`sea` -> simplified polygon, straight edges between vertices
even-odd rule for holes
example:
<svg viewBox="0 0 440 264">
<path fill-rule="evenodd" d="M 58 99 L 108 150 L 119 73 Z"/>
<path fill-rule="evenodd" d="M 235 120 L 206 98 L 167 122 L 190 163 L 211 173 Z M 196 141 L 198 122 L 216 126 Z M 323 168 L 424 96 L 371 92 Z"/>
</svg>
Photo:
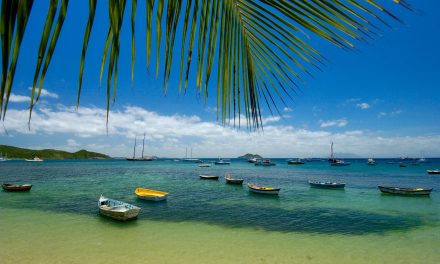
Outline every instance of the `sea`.
<svg viewBox="0 0 440 264">
<path fill-rule="evenodd" d="M 407 167 L 400 167 L 398 160 L 376 159 L 377 165 L 368 167 L 366 159 L 345 160 L 352 164 L 345 167 L 332 167 L 324 160 L 311 161 L 303 165 L 287 165 L 287 159 L 273 159 L 277 166 L 262 167 L 237 159 L 231 159 L 231 164 L 200 168 L 197 164 L 170 159 L 136 162 L 116 160 L 48 160 L 41 162 L 9 161 L 0 163 L 0 183 L 33 184 L 31 192 L 12 192 L 0 191 L 0 264 L 17 263 L 47 264 L 58 263 L 205 263 L 290 263 L 440 263 L 440 175 L 428 175 L 426 169 L 440 169 L 440 159 L 427 159 L 427 163 L 415 165 L 407 161 Z M 130 203 L 143 208 L 137 219 L 126 222 L 114 221 L 99 214 L 98 199 L 101 195 Z M 431 195 L 426 197 L 411 197 L 382 194 L 377 185 L 433 188 Z M 139 200 L 134 193 L 136 186 L 169 192 L 168 200 L 161 202 Z M 258 195 L 248 191 L 247 183 L 282 188 L 278 196 Z M 308 180 L 346 182 L 346 189 L 338 190 L 310 188 Z M 223 176 L 227 173 L 245 179 L 244 186 L 226 185 Z M 199 174 L 220 175 L 219 181 L 200 179 Z"/>
</svg>

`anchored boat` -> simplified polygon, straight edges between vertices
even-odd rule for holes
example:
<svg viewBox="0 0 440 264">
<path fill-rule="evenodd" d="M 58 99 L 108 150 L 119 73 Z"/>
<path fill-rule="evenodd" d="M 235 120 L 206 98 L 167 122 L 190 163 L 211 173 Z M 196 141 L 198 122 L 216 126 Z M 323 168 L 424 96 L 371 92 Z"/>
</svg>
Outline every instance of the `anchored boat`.
<svg viewBox="0 0 440 264">
<path fill-rule="evenodd" d="M 17 184 L 4 183 L 3 185 L 2 183 L 2 188 L 6 191 L 29 191 L 32 187 L 32 185 L 30 184 L 17 185 Z"/>
<path fill-rule="evenodd" d="M 199 175 L 200 178 L 203 179 L 218 180 L 219 178 L 219 176 L 209 175 Z"/>
<path fill-rule="evenodd" d="M 433 189 L 431 187 L 430 189 L 424 188 L 410 188 L 396 187 L 382 186 L 378 186 L 381 192 L 386 193 L 400 195 L 410 195 L 408 196 L 417 195 L 430 195 L 430 194 Z"/>
<path fill-rule="evenodd" d="M 231 178 L 233 177 L 229 174 L 226 174 L 225 177 L 226 183 L 231 184 L 241 184 L 239 185 L 243 184 L 244 179 L 238 178 Z"/>
<path fill-rule="evenodd" d="M 110 218 L 121 221 L 125 221 L 136 218 L 140 212 L 141 208 L 124 202 L 108 198 L 101 195 L 99 199 L 98 205 L 100 214 L 101 214 Z"/>
<path fill-rule="evenodd" d="M 298 159 L 293 160 L 289 160 L 288 163 L 288 164 L 293 165 L 300 165 L 305 164 L 305 162 L 298 158 Z"/>
<path fill-rule="evenodd" d="M 436 170 L 427 170 L 427 173 L 430 174 L 440 174 L 440 170 L 438 169 L 434 169 Z"/>
<path fill-rule="evenodd" d="M 148 189 L 140 187 L 139 187 L 135 189 L 135 193 L 137 197 L 144 200 L 157 201 L 161 201 L 166 199 L 168 194 L 167 192 L 164 192 L 156 190 Z"/>
<path fill-rule="evenodd" d="M 249 191 L 256 193 L 262 194 L 277 195 L 278 195 L 281 188 L 276 188 L 264 186 L 260 186 L 253 184 L 248 184 Z"/>
<path fill-rule="evenodd" d="M 331 182 L 313 181 L 309 181 L 309 184 L 313 187 L 324 188 L 337 189 L 337 188 L 341 189 L 345 187 L 345 183 Z"/>
<path fill-rule="evenodd" d="M 275 166 L 276 164 L 277 163 L 273 163 L 270 159 L 265 159 L 263 160 L 259 160 L 253 165 L 258 166 Z"/>
<path fill-rule="evenodd" d="M 43 162 L 43 160 L 37 157 L 32 158 L 34 159 L 25 159 L 25 161 L 30 162 Z"/>
</svg>

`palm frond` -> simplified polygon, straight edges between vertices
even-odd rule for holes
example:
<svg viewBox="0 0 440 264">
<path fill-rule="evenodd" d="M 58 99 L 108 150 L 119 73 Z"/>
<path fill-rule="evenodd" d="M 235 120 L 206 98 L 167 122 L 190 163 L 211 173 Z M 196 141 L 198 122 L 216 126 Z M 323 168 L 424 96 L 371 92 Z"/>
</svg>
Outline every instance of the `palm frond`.
<svg viewBox="0 0 440 264">
<path fill-rule="evenodd" d="M 297 92 L 303 79 L 303 74 L 311 75 L 311 69 L 318 69 L 327 60 L 312 44 L 308 35 L 317 36 L 342 49 L 354 49 L 357 42 L 365 42 L 375 37 L 380 27 L 376 23 L 391 26 L 392 22 L 403 23 L 392 11 L 385 8 L 375 0 L 284 0 L 280 1 L 268 0 L 214 0 L 210 1 L 194 0 L 146 0 L 146 64 L 148 70 L 153 50 L 155 54 L 155 76 L 163 75 L 163 91 L 168 92 L 168 85 L 173 69 L 173 57 L 178 55 L 179 61 L 176 71 L 179 78 L 178 91 L 188 88 L 190 75 L 195 77 L 194 86 L 198 93 L 203 95 L 205 102 L 209 94 L 210 80 L 213 73 L 218 79 L 215 86 L 217 97 L 217 118 L 224 124 L 238 119 L 238 126 L 241 126 L 241 115 L 245 115 L 247 127 L 261 128 L 261 118 L 260 103 L 265 102 L 269 110 L 278 111 L 278 103 L 287 104 Z M 2 1 L 2 77 L 0 93 L 1 110 L 5 113 L 6 109 L 3 98 L 9 99 L 8 77 L 12 85 L 14 58 L 18 58 L 19 43 L 11 50 L 12 37 L 19 29 L 15 24 L 16 19 L 22 33 L 33 1 L 7 1 Z M 99 79 L 101 83 L 105 67 L 107 70 L 106 82 L 107 122 L 111 99 L 115 100 L 116 94 L 122 25 L 127 0 L 114 0 L 108 2 L 108 15 L 110 24 L 104 45 Z M 41 39 L 32 89 L 30 107 L 32 112 L 37 81 L 39 81 L 37 100 L 67 11 L 67 0 L 51 0 Z M 96 0 L 89 0 L 89 16 L 85 30 L 81 56 L 77 105 L 79 102 L 87 47 L 92 29 L 96 6 Z M 135 43 L 135 27 L 137 0 L 131 0 L 131 78 L 134 79 Z M 403 0 L 392 0 L 409 11 L 415 9 Z M 182 27 L 182 40 L 175 41 L 177 30 Z M 60 10 L 56 24 L 55 19 L 56 10 Z M 20 11 L 26 2 L 28 9 Z M 175 49 L 176 42 L 179 46 L 180 54 Z M 23 38 L 16 33 L 16 41 Z M 54 23 L 56 27 L 51 34 Z M 152 31 L 153 23 L 156 28 Z"/>
<path fill-rule="evenodd" d="M 78 91 L 76 107 L 78 108 L 79 105 L 82 86 L 83 74 L 86 54 L 92 28 L 95 16 L 96 6 L 97 0 L 89 0 L 89 15 L 84 35 L 83 45 L 82 50 L 81 57 L 79 74 L 78 87 Z"/>
</svg>

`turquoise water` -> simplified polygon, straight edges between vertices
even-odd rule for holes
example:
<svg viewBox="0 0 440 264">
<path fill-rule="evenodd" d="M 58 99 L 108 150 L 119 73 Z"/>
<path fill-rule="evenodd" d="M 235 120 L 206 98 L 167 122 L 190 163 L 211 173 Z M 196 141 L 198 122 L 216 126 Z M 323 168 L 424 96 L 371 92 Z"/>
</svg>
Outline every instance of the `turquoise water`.
<svg viewBox="0 0 440 264">
<path fill-rule="evenodd" d="M 311 162 L 304 165 L 287 165 L 286 159 L 275 159 L 276 167 L 261 167 L 234 159 L 231 165 L 199 168 L 197 164 L 171 161 L 129 162 L 123 160 L 101 161 L 46 161 L 42 163 L 11 161 L 0 164 L 0 182 L 32 183 L 34 188 L 28 193 L 0 192 L 0 263 L 27 263 L 31 253 L 41 257 L 41 263 L 59 263 L 65 256 L 76 257 L 71 263 L 99 263 L 117 258 L 117 252 L 95 252 L 88 247 L 121 247 L 130 256 L 118 262 L 125 263 L 144 257 L 164 263 L 379 263 L 388 259 L 400 263 L 439 263 L 440 257 L 436 251 L 440 245 L 440 176 L 426 174 L 427 169 L 440 168 L 440 160 L 432 160 L 428 163 L 401 168 L 396 164 L 387 164 L 382 159 L 377 166 L 366 166 L 366 160 L 351 160 L 352 165 L 347 167 L 331 167 L 325 162 Z M 100 194 L 137 205 L 143 209 L 136 221 L 125 223 L 114 222 L 98 215 L 97 202 Z M 218 181 L 200 180 L 198 174 L 222 175 L 226 173 L 245 178 L 245 182 L 280 187 L 281 191 L 277 198 L 249 193 L 246 186 L 227 185 L 222 178 Z M 376 187 L 380 185 L 429 187 L 434 189 L 430 197 L 401 197 L 381 194 Z M 170 192 L 167 202 L 154 203 L 137 199 L 132 191 L 138 186 Z M 343 181 L 347 183 L 345 190 L 328 190 L 309 187 L 307 180 Z M 161 244 L 161 250 L 142 250 L 147 243 Z M 44 257 L 44 253 L 53 252 L 53 247 L 58 249 L 52 261 Z M 29 243 L 22 238 L 23 234 L 43 243 Z M 176 253 L 182 256 L 180 260 L 173 259 Z M 39 257 L 32 257 L 34 263 L 38 263 Z M 203 248 L 212 244 L 215 249 Z"/>
</svg>

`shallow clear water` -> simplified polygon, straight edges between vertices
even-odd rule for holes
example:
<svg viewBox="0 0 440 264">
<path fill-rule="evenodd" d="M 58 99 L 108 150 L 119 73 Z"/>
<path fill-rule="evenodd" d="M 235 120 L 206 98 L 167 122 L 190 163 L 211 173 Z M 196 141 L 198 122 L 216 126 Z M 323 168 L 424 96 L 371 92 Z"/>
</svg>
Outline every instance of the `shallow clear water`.
<svg viewBox="0 0 440 264">
<path fill-rule="evenodd" d="M 311 162 L 304 165 L 288 165 L 284 159 L 276 159 L 276 167 L 258 167 L 243 161 L 233 160 L 231 165 L 200 168 L 196 164 L 170 161 L 138 162 L 116 161 L 46 161 L 41 164 L 11 161 L 0 164 L 0 182 L 32 183 L 34 188 L 28 193 L 0 192 L 0 263 L 117 263 L 281 263 L 382 263 L 391 261 L 397 263 L 440 263 L 440 254 L 436 251 L 440 245 L 440 176 L 428 175 L 426 169 L 440 168 L 440 160 L 433 160 L 429 163 L 401 168 L 396 164 L 387 164 L 382 159 L 377 166 L 366 166 L 366 160 L 352 160 L 352 165 L 347 167 L 331 167 L 325 162 Z M 143 209 L 137 220 L 125 223 L 114 222 L 98 215 L 97 200 L 101 192 L 105 196 L 135 204 Z M 227 173 L 245 178 L 245 182 L 281 187 L 279 198 L 249 193 L 246 186 L 226 185 L 224 181 L 199 180 L 198 174 L 210 174 L 222 176 Z M 378 184 L 389 185 L 427 187 L 435 188 L 430 197 L 407 197 L 384 195 L 377 190 Z M 155 203 L 137 199 L 132 191 L 139 186 L 171 192 L 166 202 Z M 330 190 L 310 188 L 307 180 L 322 180 L 343 181 L 347 183 L 345 190 Z"/>
</svg>

